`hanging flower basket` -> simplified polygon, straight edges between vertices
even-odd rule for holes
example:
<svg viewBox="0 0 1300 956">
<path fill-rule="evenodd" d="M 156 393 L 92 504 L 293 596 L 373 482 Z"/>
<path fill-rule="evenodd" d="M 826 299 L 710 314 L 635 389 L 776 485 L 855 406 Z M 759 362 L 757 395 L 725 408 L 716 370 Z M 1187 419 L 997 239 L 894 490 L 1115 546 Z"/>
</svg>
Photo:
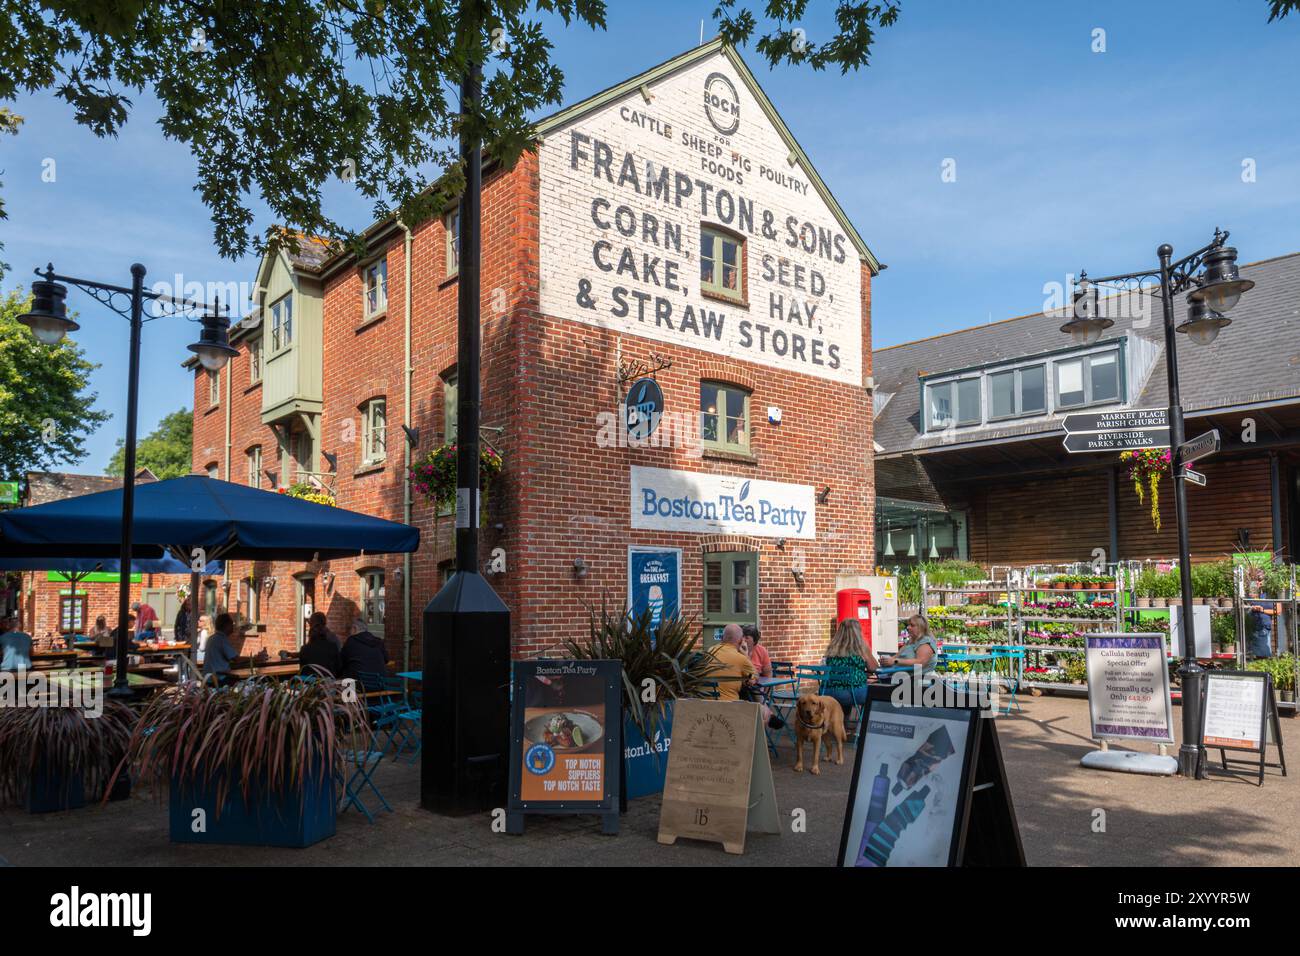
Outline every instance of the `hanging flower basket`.
<svg viewBox="0 0 1300 956">
<path fill-rule="evenodd" d="M 330 494 L 306 482 L 296 482 L 288 488 L 280 488 L 278 493 L 315 503 L 330 506 L 336 506 L 336 499 Z"/>
<path fill-rule="evenodd" d="M 1121 453 L 1121 462 L 1129 467 L 1129 477 L 1133 482 L 1134 488 L 1140 502 L 1145 502 L 1145 493 L 1150 492 L 1152 522 L 1158 533 L 1161 526 L 1159 510 L 1159 484 L 1161 477 L 1169 473 L 1171 469 L 1171 452 L 1167 449 L 1143 449 Z"/>
<path fill-rule="evenodd" d="M 445 444 L 433 450 L 413 464 L 410 471 L 410 478 L 416 491 L 440 509 L 448 507 L 455 503 L 457 487 L 457 445 Z M 492 481 L 500 474 L 503 464 L 502 456 L 485 443 L 480 450 L 480 493 L 485 497 Z"/>
</svg>

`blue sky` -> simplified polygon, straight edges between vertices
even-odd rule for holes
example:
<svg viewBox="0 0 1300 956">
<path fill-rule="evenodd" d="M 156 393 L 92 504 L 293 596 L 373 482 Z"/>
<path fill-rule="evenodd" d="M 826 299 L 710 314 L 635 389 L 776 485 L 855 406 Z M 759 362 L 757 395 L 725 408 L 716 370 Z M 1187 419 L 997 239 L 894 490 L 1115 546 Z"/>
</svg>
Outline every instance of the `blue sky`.
<svg viewBox="0 0 1300 956">
<path fill-rule="evenodd" d="M 871 67 L 848 76 L 788 67 L 770 71 L 751 50 L 741 52 L 886 271 L 874 283 L 874 344 L 879 347 L 1042 309 L 1045 286 L 1084 268 L 1094 274 L 1133 270 L 1154 262 L 1156 245 L 1167 241 L 1184 253 L 1208 241 L 1215 226 L 1231 229 L 1243 262 L 1300 250 L 1300 18 L 1267 24 L 1267 0 L 1016 3 L 904 3 L 900 22 L 880 35 Z M 65 273 L 129 285 L 131 262 L 146 264 L 148 280 L 251 283 L 256 261 L 223 262 L 215 252 L 209 215 L 192 188 L 196 165 L 186 146 L 166 141 L 156 127 L 157 106 L 141 96 L 121 138 L 102 141 L 75 124 L 63 103 L 42 96 L 22 99 L 14 106 L 27 120 L 19 136 L 0 140 L 0 171 L 10 219 L 2 225 L 7 288 L 30 281 L 30 270 L 49 261 Z M 663 1 L 615 4 L 605 33 L 554 26 L 555 59 L 566 73 L 566 104 L 694 46 L 716 3 Z M 91 380 L 101 407 L 115 415 L 89 442 L 79 471 L 100 472 L 125 426 L 126 323 L 74 291 L 70 304 L 82 314 L 78 340 L 102 367 Z M 139 431 L 146 435 L 164 414 L 192 403 L 191 377 L 179 367 L 197 327 L 178 319 L 145 326 Z M 340 183 L 327 191 L 332 215 L 359 228 L 371 221 L 368 205 Z M 830 4 L 814 2 L 803 28 L 814 43 L 831 36 Z M 55 160 L 55 182 L 41 181 L 46 159 Z M 1243 161 L 1254 160 L 1255 182 L 1243 182 Z M 955 160 L 956 180 L 943 182 L 944 161 Z M 1105 52 L 1093 52 L 1096 29 L 1105 30 Z"/>
</svg>

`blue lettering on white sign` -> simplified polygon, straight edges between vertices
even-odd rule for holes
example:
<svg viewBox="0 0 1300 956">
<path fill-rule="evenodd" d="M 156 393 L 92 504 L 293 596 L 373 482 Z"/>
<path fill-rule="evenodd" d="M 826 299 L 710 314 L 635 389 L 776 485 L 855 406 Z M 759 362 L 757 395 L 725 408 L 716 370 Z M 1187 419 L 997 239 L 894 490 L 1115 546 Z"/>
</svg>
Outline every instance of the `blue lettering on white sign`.
<svg viewBox="0 0 1300 956">
<path fill-rule="evenodd" d="M 747 503 L 742 499 L 750 493 L 747 482 L 739 498 L 729 495 L 719 495 L 716 500 L 706 501 L 686 495 L 675 497 L 663 497 L 654 488 L 643 488 L 642 514 L 646 516 L 673 517 L 687 517 L 693 520 L 717 521 L 721 515 L 722 520 L 793 529 L 796 534 L 802 532 L 808 511 L 791 506 L 782 506 L 760 496 L 755 503 Z"/>
</svg>

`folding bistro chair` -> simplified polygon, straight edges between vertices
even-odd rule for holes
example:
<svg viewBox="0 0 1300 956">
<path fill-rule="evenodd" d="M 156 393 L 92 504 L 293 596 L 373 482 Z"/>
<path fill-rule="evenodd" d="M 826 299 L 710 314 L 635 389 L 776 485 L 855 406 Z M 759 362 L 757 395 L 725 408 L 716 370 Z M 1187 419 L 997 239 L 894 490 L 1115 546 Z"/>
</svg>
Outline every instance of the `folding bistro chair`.
<svg viewBox="0 0 1300 956">
<path fill-rule="evenodd" d="M 792 723 L 799 694 L 798 683 L 769 688 L 766 696 L 768 705 L 779 718 L 784 721 L 786 726 L 775 733 L 777 742 L 784 735 L 788 735 L 793 745 L 796 739 Z M 771 661 L 772 677 L 794 680 L 796 676 L 794 663 L 786 661 Z M 769 733 L 769 741 L 773 740 Z"/>
<path fill-rule="evenodd" d="M 343 782 L 344 791 L 340 813 L 345 812 L 350 806 L 354 806 L 364 814 L 370 823 L 375 823 L 375 816 L 363 801 L 363 794 L 368 787 L 383 809 L 392 812 L 392 808 L 374 783 L 372 775 L 384 756 L 384 752 L 372 749 L 367 745 L 365 750 L 345 750 L 344 755 L 347 765 L 344 772 L 347 776 Z"/>
</svg>

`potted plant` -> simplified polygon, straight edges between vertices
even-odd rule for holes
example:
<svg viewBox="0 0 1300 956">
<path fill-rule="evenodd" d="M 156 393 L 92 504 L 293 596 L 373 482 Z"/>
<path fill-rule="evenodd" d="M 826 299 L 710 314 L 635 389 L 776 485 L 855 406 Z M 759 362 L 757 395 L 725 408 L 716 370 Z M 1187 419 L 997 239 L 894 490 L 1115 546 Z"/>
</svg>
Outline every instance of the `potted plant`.
<svg viewBox="0 0 1300 956">
<path fill-rule="evenodd" d="M 157 696 L 145 706 L 128 746 L 123 765 L 136 767 L 140 777 L 152 780 L 156 793 L 169 792 L 170 835 L 173 842 L 305 847 L 333 835 L 337 811 L 336 782 L 347 770 L 347 752 L 369 749 L 370 736 L 363 699 L 333 679 L 284 681 L 256 679 L 220 689 L 194 681 Z"/>
<path fill-rule="evenodd" d="M 1180 602 L 1181 594 L 1181 582 L 1180 577 L 1176 569 L 1163 572 L 1158 572 L 1155 581 L 1155 599 L 1152 606 L 1159 607 L 1166 607 Z"/>
<path fill-rule="evenodd" d="M 70 706 L 0 706 L 0 805 L 25 806 L 31 814 L 74 809 L 84 806 L 86 790 L 94 796 L 106 790 L 106 784 L 125 751 L 135 717 L 130 708 L 114 700 L 102 700 L 102 710 Z"/>
<path fill-rule="evenodd" d="M 1235 653 L 1236 647 L 1236 626 L 1235 615 L 1230 614 L 1212 614 L 1211 621 L 1211 629 L 1212 643 L 1220 648 L 1220 653 Z"/>
<path fill-rule="evenodd" d="M 1159 483 L 1161 478 L 1170 471 L 1171 454 L 1169 450 L 1149 449 L 1121 452 L 1120 461 L 1130 469 L 1128 476 L 1133 483 L 1135 492 L 1140 502 L 1145 502 L 1145 493 L 1150 492 L 1150 512 L 1153 525 L 1158 533 L 1161 526 L 1159 507 Z"/>
<path fill-rule="evenodd" d="M 1154 587 L 1154 570 L 1150 568 L 1144 568 L 1136 577 L 1133 583 L 1134 600 L 1137 607 L 1142 608 L 1148 608 L 1152 606 L 1152 599 Z"/>
<path fill-rule="evenodd" d="M 673 704 L 678 698 L 703 696 L 704 690 L 712 690 L 713 659 L 700 648 L 701 628 L 695 621 L 671 616 L 652 626 L 650 610 L 633 619 L 625 609 L 613 614 L 603 601 L 599 616 L 589 608 L 589 635 L 585 641 L 565 640 L 564 647 L 571 656 L 580 660 L 621 660 L 623 668 L 624 775 L 623 798 L 629 799 L 662 791 L 667 767 L 667 754 L 671 741 Z M 652 700 L 645 701 L 647 688 L 653 688 Z"/>
</svg>

